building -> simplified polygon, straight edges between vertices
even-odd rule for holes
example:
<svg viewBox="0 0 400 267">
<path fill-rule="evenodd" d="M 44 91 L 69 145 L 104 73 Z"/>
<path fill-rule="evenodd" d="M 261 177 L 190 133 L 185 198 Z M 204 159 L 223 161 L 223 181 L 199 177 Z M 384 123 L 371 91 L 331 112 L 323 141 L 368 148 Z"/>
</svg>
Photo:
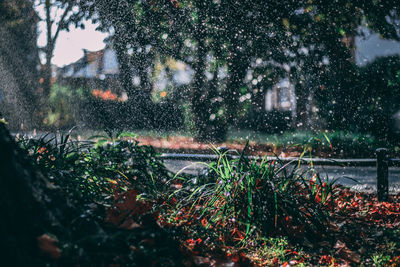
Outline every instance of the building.
<svg viewBox="0 0 400 267">
<path fill-rule="evenodd" d="M 58 83 L 68 86 L 74 89 L 85 88 L 95 92 L 107 91 L 113 94 L 117 94 L 120 101 L 127 101 L 127 95 L 123 89 L 119 79 L 119 67 L 116 53 L 109 45 L 105 48 L 98 51 L 90 51 L 84 50 L 84 56 L 77 61 L 73 63 L 60 68 L 56 72 L 56 78 Z"/>
<path fill-rule="evenodd" d="M 76 62 L 69 65 L 63 67 L 58 70 L 57 76 L 64 78 L 97 78 L 103 80 L 108 77 L 117 77 L 119 74 L 119 70 L 117 56 L 114 50 L 109 46 L 102 50 L 91 52 L 84 49 L 84 56 Z"/>
<path fill-rule="evenodd" d="M 110 90 L 121 95 L 127 97 L 120 83 L 119 78 L 120 73 L 118 59 L 115 51 L 110 45 L 103 49 L 98 51 L 90 51 L 84 50 L 84 57 L 75 62 L 58 69 L 56 75 L 59 83 L 68 85 L 74 88 L 85 87 L 92 89 Z M 188 66 L 181 62 L 170 59 L 166 61 L 166 66 L 162 66 L 160 63 L 156 63 L 154 74 L 157 76 L 152 86 L 154 91 L 159 91 L 162 96 L 166 91 L 171 82 L 176 86 L 189 84 L 193 75 L 193 71 Z M 135 69 L 132 69 L 132 77 L 133 85 L 140 86 L 140 80 L 139 75 L 136 75 Z M 169 72 L 165 71 L 167 65 Z"/>
</svg>

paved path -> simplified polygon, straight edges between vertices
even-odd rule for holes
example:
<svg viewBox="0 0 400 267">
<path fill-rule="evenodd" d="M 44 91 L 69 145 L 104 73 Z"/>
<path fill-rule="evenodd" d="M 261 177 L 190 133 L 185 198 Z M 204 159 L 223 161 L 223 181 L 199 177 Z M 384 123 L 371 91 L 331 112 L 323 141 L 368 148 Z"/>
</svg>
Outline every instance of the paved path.
<svg viewBox="0 0 400 267">
<path fill-rule="evenodd" d="M 317 171 L 324 177 L 331 179 L 339 178 L 338 183 L 350 187 L 355 190 L 371 192 L 376 190 L 376 167 L 347 167 L 325 166 L 326 167 L 316 166 Z M 205 168 L 203 164 L 194 163 L 190 161 L 178 160 L 166 160 L 164 161 L 169 170 L 177 172 L 185 168 L 184 173 L 194 174 L 198 174 Z M 389 168 L 389 185 L 391 193 L 400 193 L 400 168 Z"/>
</svg>

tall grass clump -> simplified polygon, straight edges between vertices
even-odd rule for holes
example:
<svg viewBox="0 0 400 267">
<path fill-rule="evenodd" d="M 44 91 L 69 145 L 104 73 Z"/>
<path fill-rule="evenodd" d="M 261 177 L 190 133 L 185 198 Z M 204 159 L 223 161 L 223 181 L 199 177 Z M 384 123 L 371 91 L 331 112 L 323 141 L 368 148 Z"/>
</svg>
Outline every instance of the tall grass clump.
<svg viewBox="0 0 400 267">
<path fill-rule="evenodd" d="M 208 164 L 208 173 L 202 178 L 181 178 L 183 182 L 182 187 L 173 194 L 174 198 L 179 199 L 177 207 L 177 214 L 187 212 L 193 220 L 199 222 L 214 234 L 218 232 L 219 238 L 235 243 L 242 242 L 252 235 L 267 237 L 285 235 L 295 238 L 301 238 L 307 236 L 310 240 L 326 235 L 326 229 L 329 219 L 326 207 L 332 205 L 333 195 L 333 181 L 326 183 L 320 177 L 311 167 L 305 168 L 300 166 L 299 161 L 294 161 L 286 164 L 278 159 L 269 162 L 265 157 L 260 159 L 250 159 L 242 153 L 237 157 L 231 157 L 228 152 L 222 153 L 216 150 L 219 156 L 217 161 Z"/>
</svg>

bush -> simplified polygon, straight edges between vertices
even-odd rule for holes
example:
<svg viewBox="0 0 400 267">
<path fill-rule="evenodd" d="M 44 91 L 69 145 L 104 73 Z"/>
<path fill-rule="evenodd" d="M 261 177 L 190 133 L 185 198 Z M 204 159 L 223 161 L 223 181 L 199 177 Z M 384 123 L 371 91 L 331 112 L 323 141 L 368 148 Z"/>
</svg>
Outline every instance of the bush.
<svg viewBox="0 0 400 267">
<path fill-rule="evenodd" d="M 127 123 L 129 116 L 126 112 L 126 103 L 114 101 L 98 99 L 91 96 L 86 100 L 82 103 L 81 110 L 82 116 L 85 123 L 89 128 L 102 129 L 119 130 L 128 128 Z"/>
<path fill-rule="evenodd" d="M 19 138 L 18 142 L 26 152 L 33 166 L 39 169 L 44 176 L 45 186 L 52 187 L 48 182 L 60 188 L 56 194 L 65 194 L 72 208 L 68 209 L 53 202 L 54 198 L 49 198 L 39 190 L 39 198 L 45 196 L 41 201 L 51 203 L 51 207 L 57 207 L 56 211 L 69 219 L 61 223 L 56 219 L 52 227 L 40 224 L 40 231 L 45 231 L 46 247 L 40 243 L 39 247 L 32 242 L 32 248 L 44 255 L 58 251 L 62 255 L 55 259 L 40 258 L 50 264 L 65 266 L 90 265 L 97 266 L 119 265 L 136 266 L 154 266 L 161 262 L 170 266 L 182 266 L 182 253 L 178 250 L 179 245 L 168 232 L 156 225 L 158 201 L 166 191 L 166 182 L 171 176 L 150 146 L 138 146 L 137 141 L 126 141 L 123 134 L 111 135 L 105 138 L 97 137 L 98 143 L 84 143 L 71 141 L 68 135 L 48 135 L 38 139 Z"/>
<path fill-rule="evenodd" d="M 78 124 L 80 119 L 79 108 L 79 104 L 82 100 L 83 96 L 77 92 L 72 91 L 70 88 L 56 84 L 54 84 L 51 89 L 50 95 L 48 100 L 48 104 L 49 110 L 45 111 L 47 112 L 44 119 L 44 125 L 51 129 L 68 129 Z"/>
<path fill-rule="evenodd" d="M 366 133 L 370 134 L 381 140 L 392 141 L 396 138 L 398 138 L 392 128 L 393 120 L 393 115 L 400 110 L 400 56 L 389 56 L 378 58 L 372 62 L 362 67 L 353 66 L 351 71 L 344 72 L 339 80 L 335 75 L 334 80 L 330 80 L 326 83 L 328 88 L 316 91 L 315 98 L 319 107 L 318 115 L 325 121 L 329 129 Z"/>
<path fill-rule="evenodd" d="M 297 132 L 287 132 L 281 135 L 274 136 L 276 141 L 275 143 L 282 146 L 295 145 L 299 144 L 302 145 L 309 145 L 314 149 L 322 146 L 328 147 L 332 146 L 332 149 L 338 152 L 342 150 L 346 150 L 348 151 L 353 150 L 355 156 L 359 153 L 364 155 L 366 151 L 374 150 L 376 147 L 382 144 L 375 139 L 372 135 L 348 132 L 341 131 L 329 132 L 326 133 L 320 132 L 315 133 L 306 131 L 301 132 L 299 131 Z"/>
<path fill-rule="evenodd" d="M 173 103 L 165 102 L 161 102 L 154 105 L 154 115 L 153 128 L 156 130 L 169 130 L 184 129 L 184 117 L 182 109 L 177 105 Z"/>
<path fill-rule="evenodd" d="M 92 127 L 100 129 L 106 128 L 111 130 L 132 129 L 144 129 L 167 130 L 179 129 L 183 127 L 183 113 L 179 107 L 171 103 L 165 102 L 157 103 L 153 103 L 149 106 L 144 107 L 128 101 L 124 102 L 98 99 L 99 98 L 90 97 L 82 108 L 82 113 L 86 114 L 85 121 Z"/>
<path fill-rule="evenodd" d="M 359 102 L 359 110 L 356 115 L 356 125 L 359 130 L 363 132 L 368 132 L 381 139 L 390 140 L 394 138 L 394 133 L 392 128 L 393 120 L 392 118 L 394 114 L 400 110 L 400 56 L 391 56 L 379 58 L 362 68 L 361 69 L 360 74 L 363 82 L 358 90 L 359 92 L 358 98 Z"/>
<path fill-rule="evenodd" d="M 252 109 L 248 111 L 244 119 L 240 123 L 240 128 L 245 129 L 251 129 L 257 131 L 262 131 L 268 133 L 277 133 L 290 130 L 292 122 L 292 116 L 290 111 L 283 111 L 275 110 L 267 112 L 255 110 L 256 109 Z"/>
</svg>

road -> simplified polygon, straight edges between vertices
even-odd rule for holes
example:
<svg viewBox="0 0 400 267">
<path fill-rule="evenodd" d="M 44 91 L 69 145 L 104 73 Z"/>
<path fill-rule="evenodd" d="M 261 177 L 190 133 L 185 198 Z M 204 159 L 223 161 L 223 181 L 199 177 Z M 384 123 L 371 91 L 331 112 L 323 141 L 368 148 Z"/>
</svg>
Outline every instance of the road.
<svg viewBox="0 0 400 267">
<path fill-rule="evenodd" d="M 327 177 L 331 180 L 332 179 L 338 178 L 338 183 L 349 187 L 357 191 L 372 192 L 376 192 L 376 167 L 355 167 L 317 166 L 314 168 L 320 173 L 322 177 Z M 195 163 L 190 161 L 180 160 L 171 160 L 169 159 L 164 161 L 168 169 L 174 172 L 178 172 L 184 168 L 184 173 L 194 174 L 198 174 L 205 168 L 204 164 Z M 389 168 L 389 189 L 390 193 L 400 193 L 400 168 L 393 168 Z"/>
</svg>

